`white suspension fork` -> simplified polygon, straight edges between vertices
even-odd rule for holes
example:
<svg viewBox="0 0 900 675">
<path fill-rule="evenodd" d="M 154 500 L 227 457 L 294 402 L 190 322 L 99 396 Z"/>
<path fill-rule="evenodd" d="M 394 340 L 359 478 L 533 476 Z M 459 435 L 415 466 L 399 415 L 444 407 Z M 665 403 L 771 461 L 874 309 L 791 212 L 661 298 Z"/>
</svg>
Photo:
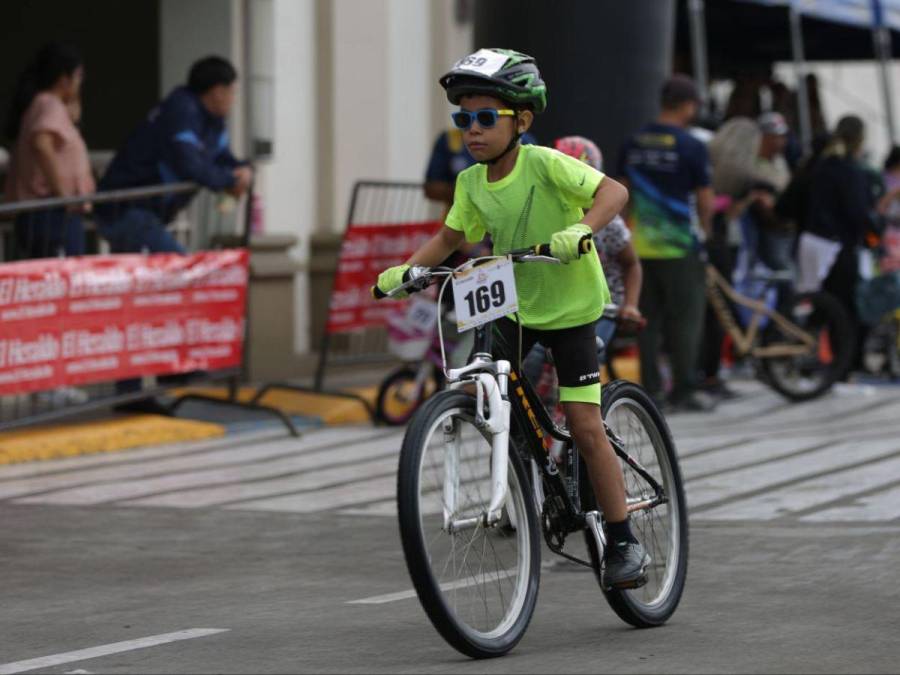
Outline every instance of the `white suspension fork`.
<svg viewBox="0 0 900 675">
<path fill-rule="evenodd" d="M 507 361 L 498 361 L 496 374 L 482 372 L 473 374 L 464 382 L 455 382 L 452 386 L 457 389 L 463 384 L 474 383 L 476 392 L 476 426 L 491 435 L 491 499 L 485 512 L 476 517 L 463 519 L 452 519 L 458 505 L 456 494 L 459 488 L 459 430 L 455 431 L 455 444 L 445 446 L 444 515 L 445 530 L 457 531 L 482 525 L 491 526 L 500 521 L 508 490 L 508 461 L 511 405 L 506 396 L 510 366 Z M 485 415 L 485 401 L 487 405 L 487 415 Z"/>
</svg>

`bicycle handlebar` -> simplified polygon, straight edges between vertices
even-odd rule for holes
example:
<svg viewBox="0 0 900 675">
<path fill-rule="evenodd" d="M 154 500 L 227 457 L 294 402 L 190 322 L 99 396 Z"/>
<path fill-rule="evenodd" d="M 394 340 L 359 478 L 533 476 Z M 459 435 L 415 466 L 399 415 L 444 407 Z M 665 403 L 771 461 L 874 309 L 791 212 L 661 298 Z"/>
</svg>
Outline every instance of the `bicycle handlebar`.
<svg viewBox="0 0 900 675">
<path fill-rule="evenodd" d="M 395 289 L 387 293 L 384 292 L 375 285 L 371 286 L 371 294 L 377 300 L 391 297 L 403 291 L 420 291 L 429 285 L 434 276 L 444 276 L 451 274 L 454 270 L 439 267 L 427 268 L 416 266 L 408 269 L 403 276 L 403 283 Z M 551 255 L 550 243 L 544 243 L 525 248 L 512 250 L 507 254 L 513 262 L 523 262 L 533 257 L 548 258 L 558 260 Z M 579 242 L 579 257 L 590 252 L 593 248 L 592 235 L 584 235 Z"/>
</svg>

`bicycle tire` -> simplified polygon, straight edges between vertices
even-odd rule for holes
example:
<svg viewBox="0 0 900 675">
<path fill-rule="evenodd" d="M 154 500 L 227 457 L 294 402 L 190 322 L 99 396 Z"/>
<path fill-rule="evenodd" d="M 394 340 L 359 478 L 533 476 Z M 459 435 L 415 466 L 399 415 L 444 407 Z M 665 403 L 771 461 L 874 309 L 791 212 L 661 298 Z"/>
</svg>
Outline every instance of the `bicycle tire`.
<svg viewBox="0 0 900 675">
<path fill-rule="evenodd" d="M 846 311 L 836 298 L 825 292 L 799 295 L 793 299 L 783 313 L 788 318 L 795 321 L 804 329 L 812 331 L 819 340 L 815 355 L 806 357 L 762 358 L 760 363 L 764 376 L 764 381 L 781 395 L 792 401 L 803 401 L 813 399 L 828 391 L 835 382 L 846 374 L 852 360 L 855 343 L 851 320 Z M 762 333 L 761 342 L 765 347 L 785 341 L 785 336 L 774 322 L 770 322 Z M 830 363 L 822 353 L 826 344 L 831 355 Z M 811 373 L 818 379 L 812 380 Z"/>
<path fill-rule="evenodd" d="M 397 488 L 399 527 L 407 567 L 422 606 L 435 629 L 455 649 L 472 658 L 488 658 L 500 656 L 511 650 L 524 635 L 536 605 L 539 584 L 541 547 L 540 531 L 526 470 L 517 451 L 510 451 L 509 491 L 504 514 L 504 525 L 493 528 L 474 527 L 458 570 L 471 576 L 445 581 L 448 564 L 443 565 L 443 574 L 435 573 L 441 562 L 435 552 L 452 536 L 442 529 L 443 515 L 428 515 L 430 503 L 423 499 L 424 464 L 436 431 L 444 434 L 444 444 L 448 443 L 447 433 L 462 439 L 475 415 L 475 400 L 471 395 L 458 391 L 444 391 L 433 397 L 415 414 L 406 433 L 401 450 Z M 478 605 L 483 601 L 486 616 L 488 612 L 488 595 L 497 590 L 501 603 L 504 599 L 503 587 L 510 587 L 509 605 L 495 626 L 471 626 L 472 618 L 463 618 L 457 595 L 481 593 Z M 465 561 L 480 531 L 482 551 L 490 547 L 500 572 L 483 571 L 485 566 L 472 568 Z M 514 572 L 507 572 L 508 564 L 497 554 L 512 538 L 517 542 Z M 460 460 L 460 475 L 466 466 L 474 473 L 485 468 L 480 454 L 473 453 L 468 460 Z M 432 519 L 431 532 L 439 530 L 434 538 L 426 536 L 427 519 Z M 472 484 L 479 481 L 477 474 L 464 499 L 472 502 Z M 456 431 L 450 432 L 443 426 L 446 421 Z M 477 501 L 485 501 L 479 486 Z M 438 507 L 443 507 L 443 495 L 439 493 Z M 485 436 L 476 430 L 473 439 L 478 444 L 478 435 Z M 488 458 L 486 475 L 489 483 L 490 465 Z M 455 567 L 455 542 L 451 542 Z M 476 507 L 465 514 L 478 512 Z M 443 480 L 437 480 L 439 491 Z M 460 486 L 466 485 L 461 476 Z"/>
<path fill-rule="evenodd" d="M 621 379 L 604 386 L 602 401 L 602 414 L 608 425 L 625 442 L 625 450 L 648 470 L 664 488 L 670 502 L 651 510 L 631 514 L 632 527 L 652 558 L 648 571 L 648 583 L 641 588 L 630 590 L 606 589 L 602 582 L 602 566 L 593 536 L 585 531 L 585 538 L 597 580 L 609 605 L 622 620 L 638 628 L 656 627 L 665 623 L 677 609 L 686 583 L 689 548 L 687 507 L 682 478 L 673 439 L 664 418 L 647 393 L 637 384 Z M 652 448 L 655 464 L 649 461 L 649 454 L 637 447 L 636 429 L 622 430 L 619 412 L 634 412 L 634 418 L 643 424 Z M 646 482 L 623 461 L 626 483 L 626 492 L 629 499 L 639 498 L 637 493 Z M 657 536 L 654 515 L 663 512 L 669 528 L 665 561 L 661 561 L 662 545 Z M 582 461 L 582 505 L 585 511 L 598 508 Z"/>
<path fill-rule="evenodd" d="M 404 402 L 408 406 L 396 411 L 393 406 L 398 390 L 405 386 L 413 386 L 417 378 L 417 370 L 409 366 L 402 366 L 389 374 L 382 382 L 377 393 L 376 404 L 376 416 L 383 423 L 390 426 L 401 426 L 407 423 L 425 400 L 440 388 L 442 377 L 438 376 L 430 376 L 414 401 Z M 429 384 L 433 381 L 432 390 L 429 392 Z"/>
</svg>

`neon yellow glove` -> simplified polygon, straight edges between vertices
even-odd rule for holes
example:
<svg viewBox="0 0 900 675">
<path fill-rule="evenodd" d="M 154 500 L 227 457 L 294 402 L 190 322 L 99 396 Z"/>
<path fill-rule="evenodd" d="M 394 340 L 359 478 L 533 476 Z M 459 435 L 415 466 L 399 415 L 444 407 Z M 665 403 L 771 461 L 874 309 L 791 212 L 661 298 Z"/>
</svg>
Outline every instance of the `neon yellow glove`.
<svg viewBox="0 0 900 675">
<path fill-rule="evenodd" d="M 564 263 L 568 263 L 578 258 L 580 254 L 580 242 L 586 235 L 590 236 L 594 233 L 591 228 L 583 223 L 576 223 L 559 232 L 554 233 L 551 238 L 550 243 L 551 255 L 557 258 Z"/>
<path fill-rule="evenodd" d="M 386 294 L 403 284 L 403 276 L 410 267 L 409 263 L 391 267 L 381 273 L 378 277 L 376 285 L 379 290 Z M 397 298 L 408 297 L 406 292 L 402 292 L 392 297 Z"/>
</svg>

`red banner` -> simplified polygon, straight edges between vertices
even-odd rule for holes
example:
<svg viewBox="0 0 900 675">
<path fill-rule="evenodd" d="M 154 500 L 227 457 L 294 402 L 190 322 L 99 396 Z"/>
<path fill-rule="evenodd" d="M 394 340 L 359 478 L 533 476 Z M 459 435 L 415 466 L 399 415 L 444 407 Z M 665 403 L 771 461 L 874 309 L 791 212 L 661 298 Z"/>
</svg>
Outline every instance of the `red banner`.
<svg viewBox="0 0 900 675">
<path fill-rule="evenodd" d="M 424 243 L 430 239 L 440 227 L 439 221 L 409 223 L 368 225 L 352 224 L 343 239 L 336 277 L 330 303 L 327 332 L 338 333 L 384 324 L 388 315 L 397 311 L 396 303 L 383 301 L 377 302 L 371 297 L 371 288 L 380 272 L 389 267 L 403 263 Z"/>
<path fill-rule="evenodd" d="M 95 256 L 63 259 L 41 259 L 0 265 L 0 395 L 147 375 L 222 369 L 241 365 L 248 272 L 248 252 L 242 248 L 185 255 L 172 254 Z"/>
</svg>

